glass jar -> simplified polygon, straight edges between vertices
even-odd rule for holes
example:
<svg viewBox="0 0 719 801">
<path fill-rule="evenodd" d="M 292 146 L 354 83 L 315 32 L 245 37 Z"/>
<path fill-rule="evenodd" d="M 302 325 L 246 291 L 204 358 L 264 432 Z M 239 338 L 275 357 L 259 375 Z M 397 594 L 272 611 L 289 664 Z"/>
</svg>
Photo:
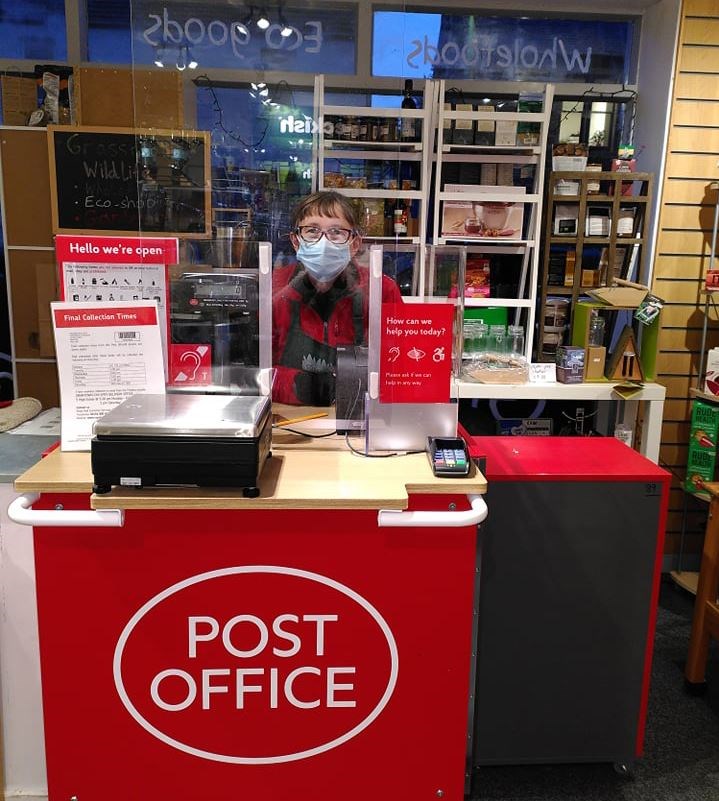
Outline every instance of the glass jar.
<svg viewBox="0 0 719 801">
<path fill-rule="evenodd" d="M 507 351 L 507 333 L 504 325 L 492 325 L 489 327 L 488 340 L 488 350 L 490 355 L 501 356 L 506 355 Z"/>
<path fill-rule="evenodd" d="M 507 328 L 507 352 L 515 357 L 524 356 L 525 339 L 524 328 L 520 325 L 509 325 Z"/>
<path fill-rule="evenodd" d="M 592 310 L 589 326 L 588 341 L 588 345 L 594 347 L 600 347 L 604 345 L 605 327 L 605 319 L 599 315 L 598 310 Z"/>
</svg>

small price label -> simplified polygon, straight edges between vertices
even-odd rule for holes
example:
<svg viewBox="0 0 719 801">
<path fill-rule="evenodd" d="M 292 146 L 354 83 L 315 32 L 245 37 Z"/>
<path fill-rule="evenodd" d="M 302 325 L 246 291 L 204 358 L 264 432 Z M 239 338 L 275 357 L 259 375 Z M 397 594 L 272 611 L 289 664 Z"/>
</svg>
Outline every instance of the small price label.
<svg viewBox="0 0 719 801">
<path fill-rule="evenodd" d="M 556 365 L 553 363 L 529 363 L 529 383 L 537 383 L 541 384 L 556 383 Z"/>
</svg>

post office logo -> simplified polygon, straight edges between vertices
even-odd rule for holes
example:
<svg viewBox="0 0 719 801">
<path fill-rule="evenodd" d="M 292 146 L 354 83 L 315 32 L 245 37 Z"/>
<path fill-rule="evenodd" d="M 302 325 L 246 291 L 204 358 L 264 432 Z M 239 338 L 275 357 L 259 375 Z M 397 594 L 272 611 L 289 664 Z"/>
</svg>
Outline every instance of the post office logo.
<svg viewBox="0 0 719 801">
<path fill-rule="evenodd" d="M 142 606 L 131 618 L 120 635 L 114 654 L 114 681 L 120 699 L 137 724 L 163 743 L 199 758 L 233 764 L 274 764 L 309 758 L 338 747 L 355 738 L 377 720 L 392 697 L 399 673 L 398 649 L 392 632 L 377 608 L 354 590 L 326 576 L 290 567 L 264 565 L 230 567 L 193 576 L 163 590 Z"/>
</svg>

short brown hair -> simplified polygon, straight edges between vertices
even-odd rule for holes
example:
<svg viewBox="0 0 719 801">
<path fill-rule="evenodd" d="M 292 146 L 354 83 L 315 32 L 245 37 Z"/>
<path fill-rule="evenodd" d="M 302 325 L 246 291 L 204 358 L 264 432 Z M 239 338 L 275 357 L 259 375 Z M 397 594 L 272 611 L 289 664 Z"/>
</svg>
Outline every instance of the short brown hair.
<svg viewBox="0 0 719 801">
<path fill-rule="evenodd" d="M 357 231 L 359 222 L 354 206 L 347 197 L 335 191 L 320 191 L 311 194 L 302 199 L 294 208 L 291 223 L 293 230 L 307 217 L 314 214 L 326 217 L 342 216 L 346 219 L 353 231 Z"/>
</svg>

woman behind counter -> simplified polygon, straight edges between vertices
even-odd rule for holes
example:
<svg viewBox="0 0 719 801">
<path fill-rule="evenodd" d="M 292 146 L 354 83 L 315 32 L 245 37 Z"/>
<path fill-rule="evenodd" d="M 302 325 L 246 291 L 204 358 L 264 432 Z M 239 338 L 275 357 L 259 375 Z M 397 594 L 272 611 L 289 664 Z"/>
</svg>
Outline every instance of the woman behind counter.
<svg viewBox="0 0 719 801">
<path fill-rule="evenodd" d="M 362 242 L 355 210 L 346 197 L 334 191 L 323 191 L 308 195 L 294 209 L 290 239 L 296 254 L 296 263 L 274 269 L 273 277 L 273 363 L 275 370 L 272 397 L 275 402 L 320 406 L 328 406 L 334 401 L 336 353 L 337 346 L 366 345 L 369 293 L 368 269 L 353 262 Z M 382 276 L 382 303 L 401 303 L 399 288 L 390 278 Z"/>
</svg>

